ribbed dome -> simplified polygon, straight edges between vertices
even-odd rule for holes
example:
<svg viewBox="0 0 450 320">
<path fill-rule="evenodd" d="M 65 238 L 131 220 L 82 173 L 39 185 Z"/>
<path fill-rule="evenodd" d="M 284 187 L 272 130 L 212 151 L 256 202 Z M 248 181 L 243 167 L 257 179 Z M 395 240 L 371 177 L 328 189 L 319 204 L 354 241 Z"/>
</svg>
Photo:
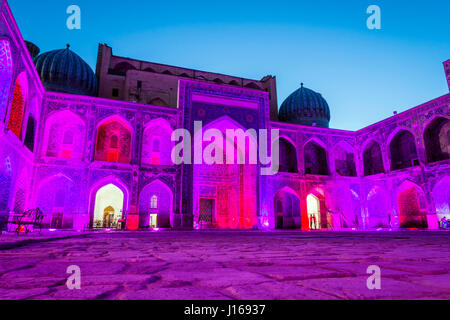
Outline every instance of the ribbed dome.
<svg viewBox="0 0 450 320">
<path fill-rule="evenodd" d="M 328 104 L 321 94 L 304 87 L 302 83 L 301 88 L 292 93 L 283 103 L 279 111 L 279 120 L 286 122 L 310 126 L 317 125 L 315 126 L 328 128 L 330 119 L 330 110 Z"/>
<path fill-rule="evenodd" d="M 35 58 L 34 61 L 38 73 L 44 86 L 51 91 L 82 95 L 96 96 L 97 90 L 97 80 L 93 71 L 87 63 L 78 55 L 69 49 L 69 44 L 66 49 L 55 50 L 44 53 Z"/>
</svg>

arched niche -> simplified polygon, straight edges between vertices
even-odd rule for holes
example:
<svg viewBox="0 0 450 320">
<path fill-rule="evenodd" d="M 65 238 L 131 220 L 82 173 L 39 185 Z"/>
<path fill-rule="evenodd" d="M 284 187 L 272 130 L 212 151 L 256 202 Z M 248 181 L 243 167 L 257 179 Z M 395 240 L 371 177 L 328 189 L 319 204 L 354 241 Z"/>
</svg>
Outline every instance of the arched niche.
<svg viewBox="0 0 450 320">
<path fill-rule="evenodd" d="M 382 155 L 381 148 L 379 144 L 375 141 L 370 141 L 365 147 L 363 152 L 363 156 L 364 176 L 376 175 L 385 172 Z"/>
<path fill-rule="evenodd" d="M 117 116 L 113 116 L 103 121 L 98 125 L 95 154 L 95 160 L 100 161 L 127 163 L 131 163 L 132 133 L 132 129 L 128 122 Z"/>
<path fill-rule="evenodd" d="M 151 121 L 145 126 L 142 143 L 142 151 L 141 162 L 145 165 L 172 165 L 171 152 L 172 154 L 173 142 L 171 141 L 172 131 L 173 131 L 169 123 L 163 119 L 156 119 Z"/>
<path fill-rule="evenodd" d="M 0 121 L 4 120 L 8 106 L 8 102 L 11 88 L 12 84 L 13 70 L 13 58 L 11 52 L 11 48 L 10 43 L 8 39 L 0 39 Z"/>
<path fill-rule="evenodd" d="M 444 160 L 448 160 L 450 157 L 450 120 L 446 118 L 442 117 L 435 117 L 427 126 L 424 131 L 424 138 L 427 160 L 428 163 L 431 163 Z"/>
<path fill-rule="evenodd" d="M 328 160 L 327 152 L 324 146 L 323 146 L 316 141 L 311 139 L 305 146 L 304 151 L 305 174 L 320 175 L 329 175 Z"/>
<path fill-rule="evenodd" d="M 301 217 L 300 200 L 298 196 L 295 191 L 288 187 L 284 187 L 277 192 L 274 197 L 274 205 L 275 225 L 275 229 L 282 229 L 301 228 Z"/>
<path fill-rule="evenodd" d="M 122 190 L 114 184 L 110 183 L 98 189 L 98 190 L 95 194 L 94 224 L 94 228 L 117 228 L 120 220 L 124 219 L 124 204 L 125 196 Z"/>
<path fill-rule="evenodd" d="M 298 171 L 297 155 L 297 151 L 294 145 L 288 140 L 286 138 L 280 137 L 279 140 L 279 172 L 292 173 L 297 173 Z"/>
<path fill-rule="evenodd" d="M 159 180 L 155 180 L 144 187 L 139 196 L 139 214 L 140 226 L 144 228 L 150 227 L 157 228 L 170 228 L 172 224 L 173 206 L 173 194 L 171 189 L 166 184 Z"/>
<path fill-rule="evenodd" d="M 428 228 L 427 217 L 427 207 L 426 198 L 424 192 L 421 187 L 414 183 L 408 180 L 399 185 L 397 197 L 399 212 L 399 220 L 401 228 Z"/>
<path fill-rule="evenodd" d="M 391 159 L 391 170 L 398 170 L 407 168 L 419 165 L 416 145 L 414 137 L 412 133 L 406 130 L 402 129 L 395 134 L 389 144 L 389 148 Z"/>
<path fill-rule="evenodd" d="M 205 156 L 204 160 L 211 161 L 211 164 L 194 164 L 193 177 L 195 184 L 193 192 L 194 227 L 199 228 L 242 229 L 250 229 L 257 225 L 257 164 L 253 164 L 251 160 L 257 149 L 257 143 L 256 138 L 253 134 L 245 135 L 244 139 L 233 138 L 227 134 L 228 129 L 238 135 L 238 131 L 244 135 L 247 129 L 229 116 L 223 116 L 209 123 L 203 128 L 202 132 L 198 131 L 194 133 L 194 141 L 203 142 L 202 152 Z M 205 136 L 214 133 L 208 142 Z M 201 133 L 203 133 L 205 139 L 202 139 Z M 238 160 L 246 160 L 241 162 Z"/>
<path fill-rule="evenodd" d="M 335 164 L 335 170 L 338 175 L 342 176 L 353 177 L 357 176 L 355 160 L 355 156 L 353 148 L 349 145 L 345 143 L 340 143 L 334 148 L 333 153 L 334 160 Z"/>
<path fill-rule="evenodd" d="M 24 119 L 26 103 L 28 92 L 28 81 L 25 72 L 22 72 L 16 79 L 13 91 L 13 95 L 11 103 L 9 116 L 8 121 L 8 129 L 16 135 L 20 139 L 22 139 L 22 134 L 24 123 Z"/>
<path fill-rule="evenodd" d="M 86 125 L 82 118 L 68 110 L 55 113 L 49 116 L 46 122 L 44 132 L 43 155 L 47 157 L 58 158 L 63 159 L 82 160 L 84 155 L 86 131 Z"/>
</svg>

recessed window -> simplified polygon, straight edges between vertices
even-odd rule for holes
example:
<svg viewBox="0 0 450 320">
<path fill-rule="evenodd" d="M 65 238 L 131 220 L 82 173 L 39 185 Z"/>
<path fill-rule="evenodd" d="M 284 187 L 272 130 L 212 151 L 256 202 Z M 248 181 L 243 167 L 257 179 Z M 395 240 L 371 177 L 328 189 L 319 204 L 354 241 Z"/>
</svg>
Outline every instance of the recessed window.
<svg viewBox="0 0 450 320">
<path fill-rule="evenodd" d="M 155 195 L 154 194 L 151 198 L 151 209 L 157 209 L 158 207 L 158 197 Z"/>
<path fill-rule="evenodd" d="M 118 97 L 119 95 L 119 89 L 115 88 L 113 88 L 112 91 L 112 96 L 114 97 Z"/>
</svg>

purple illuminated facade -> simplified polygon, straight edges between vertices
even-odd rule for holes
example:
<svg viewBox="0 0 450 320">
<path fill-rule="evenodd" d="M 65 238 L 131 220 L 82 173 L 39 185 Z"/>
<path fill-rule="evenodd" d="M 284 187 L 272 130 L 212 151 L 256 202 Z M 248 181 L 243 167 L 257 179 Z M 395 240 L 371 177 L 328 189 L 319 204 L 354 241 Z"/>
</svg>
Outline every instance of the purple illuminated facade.
<svg viewBox="0 0 450 320">
<path fill-rule="evenodd" d="M 125 225 L 129 229 L 167 228 L 180 229 L 232 229 L 367 230 L 411 228 L 437 229 L 442 218 L 450 219 L 450 93 L 355 132 L 328 128 L 329 112 L 327 103 L 319 94 L 302 87 L 284 102 L 279 113 L 275 77 L 267 76 L 259 81 L 113 56 L 111 47 L 100 45 L 96 73 L 81 61 L 65 76 L 48 74 L 50 65 L 79 58 L 69 48 L 36 56 L 24 42 L 6 1 L 2 1 L 0 27 L 0 222 L 3 229 L 9 228 L 8 220 L 27 209 L 39 207 L 45 212 L 44 227 L 56 229 L 118 228 Z M 202 121 L 204 131 L 210 128 L 224 132 L 228 129 L 280 129 L 280 172 L 272 176 L 260 175 L 261 165 L 173 165 L 171 155 L 174 145 L 170 138 L 174 130 L 183 128 L 194 134 L 194 121 Z M 443 64 L 450 90 L 450 60 Z M 236 154 L 247 152 L 236 147 Z"/>
</svg>

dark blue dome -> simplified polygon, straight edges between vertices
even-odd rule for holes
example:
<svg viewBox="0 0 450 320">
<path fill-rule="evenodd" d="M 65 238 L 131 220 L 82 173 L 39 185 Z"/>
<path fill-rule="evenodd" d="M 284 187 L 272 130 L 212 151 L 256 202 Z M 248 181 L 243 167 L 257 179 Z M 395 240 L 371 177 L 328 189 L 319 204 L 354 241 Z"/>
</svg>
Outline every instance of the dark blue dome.
<svg viewBox="0 0 450 320">
<path fill-rule="evenodd" d="M 61 92 L 82 95 L 95 96 L 97 92 L 97 79 L 92 69 L 82 58 L 72 51 L 71 51 L 68 45 L 66 49 L 55 50 L 44 53 L 38 56 L 34 60 L 35 66 L 43 84 L 49 91 Z"/>
<path fill-rule="evenodd" d="M 330 115 L 330 110 L 328 104 L 321 94 L 307 88 L 303 87 L 303 83 L 301 88 L 292 93 L 283 103 L 279 111 L 279 120 L 286 122 L 303 125 L 311 126 L 315 125 L 319 127 L 329 127 Z"/>
</svg>

